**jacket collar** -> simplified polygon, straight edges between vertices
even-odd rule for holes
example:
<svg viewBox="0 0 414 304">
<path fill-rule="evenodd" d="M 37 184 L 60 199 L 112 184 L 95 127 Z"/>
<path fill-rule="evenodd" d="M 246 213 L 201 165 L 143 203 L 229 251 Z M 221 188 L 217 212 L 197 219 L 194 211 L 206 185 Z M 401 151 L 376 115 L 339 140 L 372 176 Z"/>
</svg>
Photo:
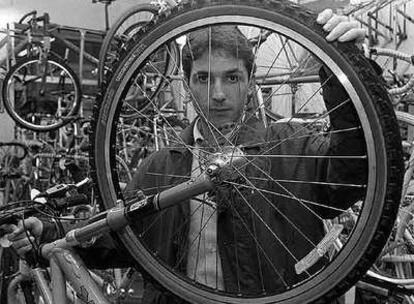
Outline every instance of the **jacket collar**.
<svg viewBox="0 0 414 304">
<path fill-rule="evenodd" d="M 169 150 L 175 152 L 184 153 L 188 151 L 187 147 L 185 146 L 193 146 L 194 144 L 194 134 L 193 129 L 194 131 L 194 126 L 198 119 L 198 117 L 192 121 L 190 125 L 183 130 L 180 135 L 180 140 L 183 141 L 174 146 L 169 148 Z"/>
<path fill-rule="evenodd" d="M 260 148 L 265 141 L 266 135 L 266 130 L 260 120 L 254 117 L 248 120 L 246 124 L 242 127 L 238 133 L 238 138 L 236 142 L 239 146 L 241 143 L 243 147 L 251 148 Z M 189 152 L 187 146 L 194 146 L 195 141 L 194 138 L 194 127 L 197 122 L 199 118 L 197 116 L 191 123 L 188 127 L 186 127 L 180 135 L 180 138 L 182 142 L 169 148 L 169 150 L 175 152 L 184 153 Z"/>
</svg>

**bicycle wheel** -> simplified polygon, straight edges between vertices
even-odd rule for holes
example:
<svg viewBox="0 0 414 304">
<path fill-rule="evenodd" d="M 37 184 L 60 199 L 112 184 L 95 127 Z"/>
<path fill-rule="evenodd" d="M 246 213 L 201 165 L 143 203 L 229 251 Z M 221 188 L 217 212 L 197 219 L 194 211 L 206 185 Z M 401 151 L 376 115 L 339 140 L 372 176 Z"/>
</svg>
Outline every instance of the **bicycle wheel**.
<svg viewBox="0 0 414 304">
<path fill-rule="evenodd" d="M 404 177 L 401 199 L 398 216 L 391 234 L 386 245 L 384 247 L 381 254 L 362 280 L 364 282 L 377 279 L 381 282 L 385 282 L 392 285 L 400 286 L 409 290 L 414 282 L 412 271 L 412 264 L 414 261 L 413 251 L 414 247 L 412 224 L 412 217 L 414 206 L 412 203 L 412 180 L 414 153 L 413 152 L 411 131 L 414 124 L 414 115 L 396 110 L 396 116 L 400 126 L 400 130 L 404 151 L 405 172 Z M 392 301 L 400 302 L 403 296 L 406 303 L 414 303 L 414 297 L 405 293 L 396 290 L 390 293 L 387 300 Z M 364 284 L 360 287 L 364 289 Z"/>
<path fill-rule="evenodd" d="M 414 126 L 414 115 L 396 110 L 396 115 L 402 129 L 403 146 L 407 152 L 405 157 L 406 167 L 403 184 L 401 204 L 398 219 L 396 222 L 395 234 L 389 245 L 385 247 L 386 253 L 382 257 L 382 259 L 391 271 L 391 274 L 402 286 L 411 285 L 413 277 L 412 267 L 414 260 L 414 249 L 413 226 L 412 217 L 414 206 L 412 202 L 413 192 L 413 184 L 412 180 L 414 165 L 414 154 L 410 132 L 411 133 Z M 410 303 L 414 302 L 413 296 L 406 299 Z"/>
<path fill-rule="evenodd" d="M 105 36 L 99 54 L 98 77 L 98 83 L 102 83 L 105 78 L 106 70 L 112 70 L 112 65 L 117 59 L 121 50 L 129 39 L 143 26 L 153 18 L 158 12 L 158 7 L 151 4 L 139 4 L 129 9 L 121 15 L 111 27 Z"/>
<path fill-rule="evenodd" d="M 106 35 L 100 50 L 98 72 L 98 83 L 109 82 L 113 73 L 114 64 L 119 58 L 124 50 L 130 38 L 132 37 L 158 14 L 158 6 L 150 4 L 140 4 L 129 9 L 120 17 L 117 20 Z M 158 53 L 147 68 L 150 69 L 144 78 L 139 77 L 133 80 L 134 85 L 131 85 L 130 90 L 125 99 L 129 102 L 125 102 L 122 111 L 122 116 L 128 118 L 137 116 L 136 109 L 144 110 L 142 107 L 149 105 L 145 101 L 144 93 L 153 97 L 162 91 L 164 82 L 164 78 L 158 76 L 154 69 L 158 71 L 164 71 L 163 75 L 170 75 L 174 74 L 178 59 L 179 53 L 176 43 L 173 42 L 158 52 Z M 142 87 L 146 86 L 145 92 L 141 92 L 137 87 Z"/>
<path fill-rule="evenodd" d="M 64 62 L 56 57 L 49 57 L 46 62 L 39 61 L 40 58 L 30 57 L 22 60 L 12 67 L 5 77 L 2 87 L 2 96 L 5 108 L 13 120 L 21 127 L 40 132 L 56 130 L 76 118 L 81 102 L 81 89 L 78 77 L 72 69 Z"/>
<path fill-rule="evenodd" d="M 126 55 L 119 63 L 104 96 L 95 108 L 92 139 L 94 172 L 99 192 L 106 208 L 113 207 L 119 199 L 127 200 L 132 189 L 120 190 L 115 164 L 116 154 L 124 144 L 116 137 L 122 127 L 121 110 L 133 78 L 145 76 L 145 68 L 156 52 L 173 40 L 186 35 L 189 50 L 195 38 L 205 34 L 209 41 L 220 32 L 216 25 L 228 25 L 256 41 L 261 41 L 255 49 L 256 77 L 248 73 L 247 64 L 236 57 L 228 58 L 227 54 L 210 52 L 216 41 L 201 49 L 203 53 L 190 68 L 190 76 L 178 79 L 164 75 L 167 84 L 173 90 L 181 84 L 186 90 L 178 93 L 188 100 L 186 118 L 193 120 L 194 110 L 198 115 L 203 133 L 210 145 L 195 148 L 192 127 L 175 137 L 168 148 L 150 154 L 137 171 L 138 187 L 150 196 L 192 178 L 211 162 L 232 163 L 210 193 L 162 211 L 133 225 L 117 235 L 143 269 L 157 282 L 174 294 L 192 303 L 324 303 L 342 293 L 362 276 L 377 257 L 386 241 L 398 209 L 403 166 L 400 137 L 393 110 L 384 88 L 362 54 L 352 44 L 326 43 L 324 31 L 315 23 L 316 16 L 294 4 L 277 1 L 217 1 L 187 2 L 166 16 L 160 16 L 155 24 L 147 27 L 132 39 Z M 216 77 L 224 71 L 228 82 L 238 84 L 234 92 L 243 106 L 232 124 L 221 121 L 202 106 L 203 96 L 214 95 Z M 302 104 L 293 111 L 292 78 L 297 70 L 303 68 L 301 60 L 291 60 L 290 53 L 299 54 L 305 52 L 323 65 L 317 89 L 304 90 Z M 253 86 L 247 84 L 246 78 L 255 79 L 258 86 L 267 95 L 265 105 L 271 110 L 280 109 L 285 102 L 290 110 L 280 114 L 288 120 L 271 124 L 263 133 L 263 123 L 256 118 L 258 109 L 249 104 Z M 332 84 L 334 80 L 346 94 L 336 96 L 336 106 L 328 103 L 319 117 L 304 123 L 299 120 L 308 101 L 320 96 L 321 88 L 325 96 Z M 349 213 L 348 208 L 358 207 L 361 211 L 353 227 L 338 226 L 325 235 L 322 231 L 323 219 Z M 314 167 L 317 163 L 325 164 L 321 169 L 325 170 L 331 166 L 350 164 L 336 171 L 338 179 L 328 175 L 319 176 Z M 349 229 L 349 236 L 341 250 L 333 254 L 331 250 L 335 240 L 343 229 Z M 328 137 L 331 141 L 329 153 L 316 154 L 313 148 L 322 147 Z M 163 101 L 147 97 L 147 101 L 160 115 Z M 195 95 L 196 80 L 204 84 L 205 94 Z M 285 81 L 274 81 L 275 74 L 281 71 L 288 76 Z M 314 126 L 326 119 L 332 128 L 327 130 Z M 352 124 L 338 122 L 352 113 Z M 234 158 L 245 161 L 241 167 L 231 162 Z M 334 197 L 320 195 L 333 188 Z M 295 85 L 306 85 L 306 81 L 295 79 Z M 347 139 L 339 144 L 331 146 L 338 138 Z M 215 251 L 202 250 L 213 243 Z M 266 54 L 266 48 L 272 49 L 270 61 Z M 209 235 L 215 235 L 217 240 L 208 242 Z M 289 96 L 287 101 L 279 102 L 282 96 Z M 292 46 L 285 50 L 286 40 Z M 232 45 L 242 45 L 236 39 Z M 222 62 L 223 57 L 232 63 Z M 306 149 L 296 149 L 303 144 Z M 201 74 L 191 74 L 195 70 Z"/>
<path fill-rule="evenodd" d="M 409 188 L 412 188 L 412 178 L 414 167 L 414 156 L 413 152 L 412 139 L 410 133 L 413 132 L 414 122 L 414 115 L 404 112 L 400 111 L 396 111 L 396 116 L 401 125 L 402 129 L 404 130 L 402 136 L 403 142 L 403 146 L 406 153 L 405 161 L 407 162 L 405 175 L 404 176 L 403 188 L 402 193 L 402 202 L 404 202 L 405 197 L 408 193 L 412 194 L 412 190 L 408 191 Z"/>
</svg>

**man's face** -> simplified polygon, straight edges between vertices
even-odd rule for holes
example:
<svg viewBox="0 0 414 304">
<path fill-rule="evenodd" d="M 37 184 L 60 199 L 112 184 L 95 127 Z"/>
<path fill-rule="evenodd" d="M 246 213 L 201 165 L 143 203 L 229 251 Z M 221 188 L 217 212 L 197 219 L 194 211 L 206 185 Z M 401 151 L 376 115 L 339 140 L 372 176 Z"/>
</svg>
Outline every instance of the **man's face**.
<svg viewBox="0 0 414 304">
<path fill-rule="evenodd" d="M 242 113 L 244 105 L 247 99 L 248 86 L 249 76 L 243 61 L 220 51 L 213 51 L 210 55 L 207 50 L 201 57 L 193 62 L 189 80 L 189 84 L 192 94 L 198 105 L 195 105 L 197 112 L 209 120 L 214 126 L 219 127 L 223 126 L 224 124 L 238 121 Z"/>
</svg>

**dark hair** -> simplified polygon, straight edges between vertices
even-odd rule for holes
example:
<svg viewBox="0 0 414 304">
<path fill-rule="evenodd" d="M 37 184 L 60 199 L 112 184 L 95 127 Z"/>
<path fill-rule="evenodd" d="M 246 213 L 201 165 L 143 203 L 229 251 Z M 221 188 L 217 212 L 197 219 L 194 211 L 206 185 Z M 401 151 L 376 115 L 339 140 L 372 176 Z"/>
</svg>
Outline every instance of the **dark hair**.
<svg viewBox="0 0 414 304">
<path fill-rule="evenodd" d="M 251 44 L 244 34 L 234 25 L 217 25 L 198 30 L 190 33 L 187 37 L 187 42 L 183 49 L 183 68 L 185 76 L 188 79 L 190 75 L 192 66 L 192 62 L 198 59 L 211 47 L 212 50 L 219 50 L 232 57 L 242 59 L 243 62 L 249 75 L 251 75 L 254 64 L 254 59 L 253 48 Z"/>
</svg>

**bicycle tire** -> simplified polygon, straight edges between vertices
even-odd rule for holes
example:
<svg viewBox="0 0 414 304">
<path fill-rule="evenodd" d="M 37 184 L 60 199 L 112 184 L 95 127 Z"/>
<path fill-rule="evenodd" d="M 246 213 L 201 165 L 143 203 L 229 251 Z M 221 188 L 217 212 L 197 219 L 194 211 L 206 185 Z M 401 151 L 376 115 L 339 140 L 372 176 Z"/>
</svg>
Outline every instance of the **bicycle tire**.
<svg viewBox="0 0 414 304">
<path fill-rule="evenodd" d="M 399 221 L 397 221 L 397 226 L 395 236 L 395 242 L 398 244 L 407 244 L 404 246 L 398 246 L 394 251 L 397 256 L 411 253 L 413 249 L 413 243 L 410 244 L 411 239 L 406 241 L 405 231 L 412 236 L 412 231 L 410 230 L 412 217 L 414 206 L 411 202 L 409 205 L 401 208 Z M 408 162 L 407 169 L 404 176 L 401 205 L 406 204 L 405 200 L 414 169 L 412 164 L 414 157 L 413 151 L 412 150 Z M 411 263 L 400 263 L 394 263 L 395 271 L 398 278 L 403 279 L 400 281 L 404 282 L 404 279 L 408 279 L 412 278 Z M 406 123 L 409 126 L 414 127 L 414 115 L 404 112 L 396 111 L 396 115 L 399 121 Z M 412 302 L 413 300 L 413 296 L 406 300 Z"/>
<path fill-rule="evenodd" d="M 44 76 L 47 81 L 48 76 L 54 85 L 55 78 L 58 78 L 56 86 L 57 93 L 53 91 L 47 93 L 45 88 L 27 87 L 30 85 L 36 86 L 36 80 L 42 77 L 36 74 L 39 68 L 38 62 L 40 62 L 38 57 L 27 57 L 15 64 L 6 75 L 2 84 L 2 96 L 4 105 L 6 110 L 15 123 L 21 127 L 38 132 L 44 132 L 56 130 L 75 119 L 81 105 L 81 88 L 78 76 L 64 61 L 54 56 L 49 56 L 47 60 L 49 71 L 55 73 L 59 69 L 58 76 L 50 75 Z M 39 107 L 44 107 L 41 111 L 46 112 L 41 115 L 46 116 L 48 120 L 45 125 L 44 120 L 36 121 L 36 112 Z M 58 101 L 62 99 L 68 104 L 63 115 L 58 113 L 59 109 Z M 23 84 L 15 90 L 15 81 L 22 83 L 27 82 L 23 80 L 29 74 L 35 71 L 27 85 Z M 14 103 L 16 101 L 11 99 L 21 95 L 21 109 L 16 109 Z M 64 97 L 56 95 L 66 93 L 66 86 L 69 91 Z M 28 97 L 26 90 L 33 94 L 38 95 Z M 63 88 L 58 87 L 63 80 Z M 22 79 L 20 79 L 18 73 L 22 73 Z M 49 70 L 51 66 L 56 70 Z M 50 89 L 56 89 L 53 85 Z"/>
<path fill-rule="evenodd" d="M 392 261 L 392 262 L 396 276 L 395 281 L 402 286 L 410 288 L 410 282 L 413 279 L 412 264 L 414 260 L 412 257 L 412 251 L 413 247 L 412 240 L 406 238 L 406 233 L 412 237 L 413 235 L 410 222 L 412 223 L 412 215 L 414 210 L 414 206 L 412 203 L 406 207 L 402 207 L 399 216 L 399 221 L 397 221 L 397 225 L 395 235 L 395 243 L 400 245 L 392 251 L 392 255 L 391 260 L 395 257 L 397 258 L 402 257 L 401 261 Z M 405 295 L 404 298 L 407 303 L 414 303 L 414 296 L 410 295 Z M 412 174 L 412 168 L 411 171 Z"/>
<path fill-rule="evenodd" d="M 371 278 L 376 278 L 383 282 L 399 285 L 409 290 L 414 281 L 411 270 L 413 259 L 411 258 L 414 247 L 411 239 L 406 239 L 406 233 L 411 234 L 409 223 L 412 219 L 412 214 L 414 205 L 407 200 L 407 190 L 412 176 L 413 168 L 410 164 L 413 160 L 414 154 L 407 154 L 405 160 L 407 164 L 403 184 L 401 197 L 400 210 L 398 214 L 398 220 L 395 222 L 393 231 L 387 243 L 384 247 L 381 255 L 372 268 L 367 272 L 366 276 L 369 280 Z M 413 127 L 414 125 L 414 115 L 400 111 L 396 111 L 396 116 L 402 130 L 401 132 L 403 141 L 410 145 L 410 151 L 412 149 L 408 135 L 405 129 L 407 125 Z M 414 299 L 412 295 L 395 293 L 391 293 L 389 297 L 397 300 L 404 296 L 406 303 L 412 303 Z"/>
<path fill-rule="evenodd" d="M 129 228 L 117 235 L 130 253 L 152 278 L 171 292 L 188 301 L 195 303 L 305 303 L 313 302 L 324 303 L 340 295 L 353 285 L 369 268 L 379 254 L 391 230 L 398 208 L 399 197 L 401 193 L 402 159 L 401 143 L 394 113 L 385 89 L 379 85 L 380 81 L 361 53 L 352 44 L 326 43 L 324 30 L 315 22 L 317 16 L 294 4 L 277 1 L 213 1 L 188 1 L 169 12 L 168 16 L 160 15 L 155 23 L 149 25 L 134 38 L 107 88 L 103 90 L 105 94 L 95 107 L 91 141 L 93 145 L 92 162 L 95 168 L 92 173 L 105 207 L 111 209 L 119 198 L 123 198 L 122 191 L 118 188 L 114 162 L 116 121 L 129 79 L 136 74 L 140 67 L 151 54 L 165 43 L 196 28 L 218 24 L 237 23 L 248 26 L 257 26 L 294 37 L 298 44 L 308 46 L 314 54 L 332 69 L 339 79 L 349 81 L 347 89 L 360 96 L 355 104 L 366 139 L 368 159 L 375 162 L 375 170 L 370 166 L 370 176 L 361 217 L 344 247 L 331 263 L 316 274 L 297 284 L 289 285 L 287 289 L 275 294 L 262 293 L 258 294 L 228 293 L 207 287 L 185 278 L 167 265 Z"/>
<path fill-rule="evenodd" d="M 115 38 L 118 32 L 124 25 L 127 20 L 135 15 L 139 15 L 141 13 L 149 13 L 155 16 L 158 12 L 158 7 L 154 5 L 150 4 L 139 4 L 130 8 L 122 14 L 110 28 L 106 34 L 101 47 L 99 55 L 98 76 L 98 83 L 102 83 L 105 79 L 105 69 L 108 64 L 107 56 L 112 46 L 110 45 L 115 42 Z M 125 30 L 128 30 L 127 36 L 130 37 L 132 36 L 130 32 L 130 26 Z M 143 20 L 144 24 L 140 24 L 137 26 L 141 26 L 151 20 Z M 119 48 L 114 52 L 119 53 Z"/>
<path fill-rule="evenodd" d="M 414 115 L 406 112 L 400 111 L 396 111 L 396 114 L 397 120 L 406 124 L 409 126 L 414 127 Z M 414 168 L 409 164 L 405 173 L 404 178 L 402 194 L 402 200 L 404 200 L 404 199 L 407 194 L 407 192 L 409 184 Z M 410 160 L 411 159 L 407 160 L 410 161 Z"/>
<path fill-rule="evenodd" d="M 405 235 L 404 234 L 408 228 L 408 233 L 412 235 L 412 233 L 408 227 L 411 227 L 410 223 L 412 220 L 413 216 L 412 216 L 414 208 L 413 204 L 408 205 L 410 206 L 403 207 L 401 213 L 400 220 L 398 224 L 395 238 L 395 242 L 398 243 L 404 244 Z M 405 263 L 401 262 L 394 262 L 395 266 L 395 270 L 398 278 L 403 279 L 402 282 L 406 279 L 412 278 L 411 268 L 412 267 L 408 266 L 408 270 L 405 269 Z M 406 254 L 411 255 L 409 249 L 398 246 L 395 253 L 397 256 Z M 413 259 L 407 258 L 407 263 L 409 266 Z"/>
<path fill-rule="evenodd" d="M 149 22 L 157 15 L 159 10 L 158 6 L 151 4 L 139 4 L 130 8 L 122 15 L 117 20 L 107 33 L 105 36 L 99 55 L 98 76 L 98 84 L 109 82 L 113 73 L 113 65 L 118 57 L 123 55 L 122 54 L 125 50 L 128 40 L 136 34 L 140 28 L 145 26 Z M 164 71 L 165 74 L 171 74 L 170 69 L 174 69 L 177 65 L 176 63 L 171 64 L 171 58 L 173 58 L 173 62 L 179 60 L 177 47 L 176 43 L 172 42 L 165 51 L 162 51 L 165 62 Z M 161 81 L 154 83 L 150 93 L 152 96 L 156 96 L 162 89 L 164 81 L 161 78 Z M 129 113 L 126 107 L 122 112 L 122 116 L 126 118 L 131 118 L 136 117 L 136 112 Z M 149 20 L 142 20 L 134 21 L 142 14 L 151 14 L 152 18 L 146 18 Z M 145 109 L 149 108 L 148 103 Z"/>
</svg>

